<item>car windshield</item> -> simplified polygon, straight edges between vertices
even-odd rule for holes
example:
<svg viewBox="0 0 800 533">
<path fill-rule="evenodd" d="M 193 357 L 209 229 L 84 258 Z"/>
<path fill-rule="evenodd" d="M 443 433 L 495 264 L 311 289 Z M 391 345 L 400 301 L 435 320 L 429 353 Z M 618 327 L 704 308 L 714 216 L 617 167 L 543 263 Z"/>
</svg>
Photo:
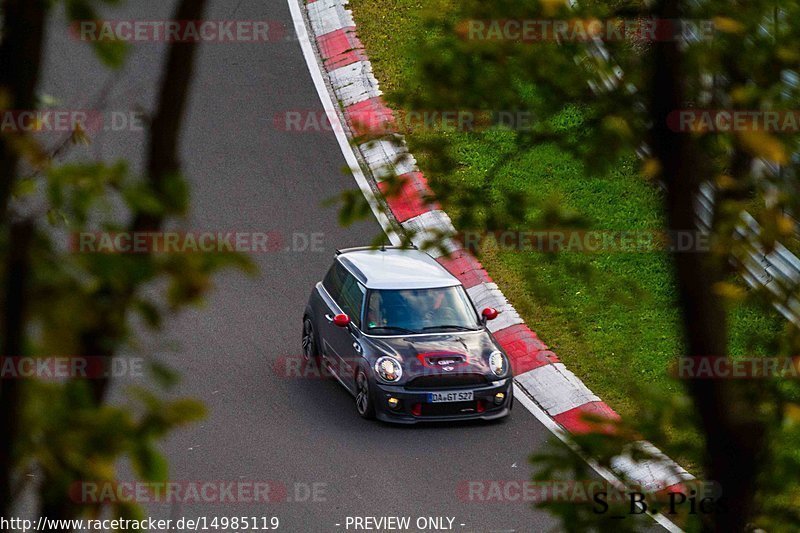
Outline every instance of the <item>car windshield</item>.
<svg viewBox="0 0 800 533">
<path fill-rule="evenodd" d="M 440 288 L 393 290 L 370 290 L 365 326 L 368 333 L 382 335 L 435 332 L 468 331 L 479 329 L 480 325 L 475 312 L 462 286 Z"/>
</svg>

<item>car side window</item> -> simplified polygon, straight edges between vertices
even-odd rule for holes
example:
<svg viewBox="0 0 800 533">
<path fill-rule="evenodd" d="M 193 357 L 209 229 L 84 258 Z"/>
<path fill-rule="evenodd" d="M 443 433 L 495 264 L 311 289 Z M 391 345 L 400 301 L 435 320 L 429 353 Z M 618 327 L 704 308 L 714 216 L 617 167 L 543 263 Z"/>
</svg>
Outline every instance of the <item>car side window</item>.
<svg viewBox="0 0 800 533">
<path fill-rule="evenodd" d="M 337 302 L 345 313 L 349 316 L 356 327 L 360 327 L 360 319 L 362 312 L 364 295 L 366 291 L 351 274 L 347 273 L 347 276 L 342 288 L 341 297 Z"/>
<path fill-rule="evenodd" d="M 340 303 L 343 284 L 348 274 L 345 268 L 336 260 L 329 270 L 323 281 L 323 285 L 331 297 L 338 303 Z"/>
</svg>

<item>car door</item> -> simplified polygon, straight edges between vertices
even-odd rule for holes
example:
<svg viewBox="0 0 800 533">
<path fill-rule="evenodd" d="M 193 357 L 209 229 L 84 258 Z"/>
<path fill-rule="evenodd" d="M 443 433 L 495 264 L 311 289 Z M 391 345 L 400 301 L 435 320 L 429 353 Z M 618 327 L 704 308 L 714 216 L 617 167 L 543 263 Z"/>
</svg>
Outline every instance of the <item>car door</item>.
<svg viewBox="0 0 800 533">
<path fill-rule="evenodd" d="M 332 369 L 339 379 L 351 392 L 355 390 L 355 382 L 354 375 L 360 356 L 360 347 L 358 340 L 364 299 L 366 290 L 349 271 L 337 262 L 332 273 L 338 292 L 335 298 L 331 295 L 332 300 L 329 304 L 329 311 L 324 318 L 325 330 L 323 337 L 323 353 Z M 347 327 L 340 327 L 333 324 L 332 319 L 338 313 L 345 313 L 351 318 L 351 324 Z"/>
</svg>

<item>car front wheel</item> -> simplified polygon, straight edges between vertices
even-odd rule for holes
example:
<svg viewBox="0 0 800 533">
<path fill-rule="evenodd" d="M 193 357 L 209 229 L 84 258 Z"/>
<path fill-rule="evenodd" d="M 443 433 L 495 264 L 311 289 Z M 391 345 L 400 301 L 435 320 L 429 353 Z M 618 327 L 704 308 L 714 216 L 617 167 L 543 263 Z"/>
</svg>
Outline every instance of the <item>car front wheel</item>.
<svg viewBox="0 0 800 533">
<path fill-rule="evenodd" d="M 356 378 L 356 395 L 355 402 L 359 415 L 366 419 L 373 419 L 375 416 L 375 411 L 369 384 L 369 380 L 364 369 L 360 368 L 358 371 Z"/>
</svg>

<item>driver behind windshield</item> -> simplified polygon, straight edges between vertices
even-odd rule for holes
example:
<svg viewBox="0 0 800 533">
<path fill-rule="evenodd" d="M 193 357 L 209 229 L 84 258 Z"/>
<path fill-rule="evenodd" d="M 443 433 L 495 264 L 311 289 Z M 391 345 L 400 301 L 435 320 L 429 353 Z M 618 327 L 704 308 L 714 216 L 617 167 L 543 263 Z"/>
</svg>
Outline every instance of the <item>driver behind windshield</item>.
<svg viewBox="0 0 800 533">
<path fill-rule="evenodd" d="M 461 287 L 445 287 L 447 288 L 395 290 L 375 290 L 370 293 L 368 305 L 367 329 L 374 333 L 383 334 L 434 332 L 438 330 L 452 331 L 453 329 L 472 330 L 478 327 L 477 319 Z"/>
</svg>

